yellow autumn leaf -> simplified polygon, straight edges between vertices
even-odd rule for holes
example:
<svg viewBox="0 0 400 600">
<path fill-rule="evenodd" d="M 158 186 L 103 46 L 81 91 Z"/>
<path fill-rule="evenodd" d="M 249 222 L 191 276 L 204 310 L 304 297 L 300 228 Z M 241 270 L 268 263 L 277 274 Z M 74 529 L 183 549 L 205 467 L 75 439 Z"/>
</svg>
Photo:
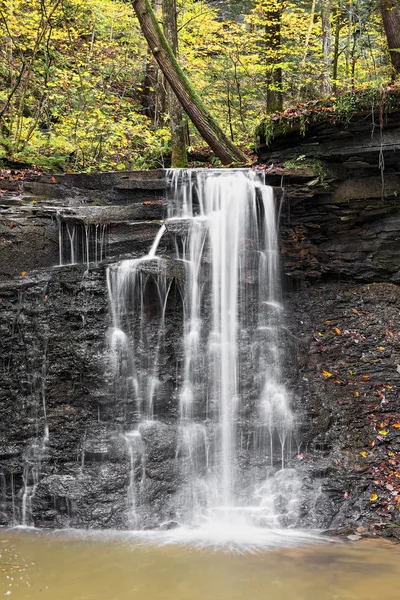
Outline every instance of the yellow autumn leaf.
<svg viewBox="0 0 400 600">
<path fill-rule="evenodd" d="M 361 452 L 361 457 L 362 455 L 365 459 L 367 457 L 367 453 L 368 452 L 365 451 Z"/>
<path fill-rule="evenodd" d="M 379 435 L 383 436 L 387 436 L 389 432 L 388 430 L 382 429 L 378 431 Z"/>
<path fill-rule="evenodd" d="M 379 351 L 383 351 L 386 349 L 383 347 L 378 347 L 377 350 Z"/>
<path fill-rule="evenodd" d="M 328 378 L 334 376 L 331 373 L 325 370 L 323 372 L 323 376 Z"/>
<path fill-rule="evenodd" d="M 337 335 L 341 335 L 341 331 L 340 329 L 336 327 L 335 330 L 335 331 Z"/>
<path fill-rule="evenodd" d="M 318 336 L 321 337 L 325 336 L 324 335 L 323 333 L 319 332 L 318 331 Z"/>
<path fill-rule="evenodd" d="M 392 426 L 397 429 L 400 429 L 400 423 L 394 423 Z"/>
<path fill-rule="evenodd" d="M 372 494 L 371 495 L 369 499 L 371 502 L 375 502 L 378 498 L 378 495 L 374 493 Z"/>
</svg>

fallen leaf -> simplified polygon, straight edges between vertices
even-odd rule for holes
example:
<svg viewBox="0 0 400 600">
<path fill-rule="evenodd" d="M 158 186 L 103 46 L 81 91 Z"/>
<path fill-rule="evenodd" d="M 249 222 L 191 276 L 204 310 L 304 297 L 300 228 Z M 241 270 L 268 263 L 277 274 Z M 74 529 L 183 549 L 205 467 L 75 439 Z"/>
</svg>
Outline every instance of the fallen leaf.
<svg viewBox="0 0 400 600">
<path fill-rule="evenodd" d="M 360 395 L 358 391 L 355 392 L 355 397 L 359 397 L 359 395 Z"/>
<path fill-rule="evenodd" d="M 392 426 L 397 429 L 400 429 L 400 423 L 394 423 Z"/>
<path fill-rule="evenodd" d="M 362 455 L 365 459 L 368 455 L 366 451 L 362 451 L 364 452 L 361 452 L 361 457 Z"/>
<path fill-rule="evenodd" d="M 10 221 L 9 226 L 10 229 L 12 229 L 15 225 L 16 224 L 12 221 Z"/>
<path fill-rule="evenodd" d="M 370 376 L 365 375 L 361 378 L 365 380 L 366 380 L 370 379 Z"/>
<path fill-rule="evenodd" d="M 340 329 L 336 327 L 335 330 L 335 331 L 337 335 L 341 335 L 341 331 Z"/>
<path fill-rule="evenodd" d="M 21 276 L 24 277 L 26 276 L 26 272 L 24 270 L 22 273 L 21 271 Z"/>
<path fill-rule="evenodd" d="M 56 178 L 53 176 L 51 179 L 52 184 L 53 183 L 56 183 Z"/>
<path fill-rule="evenodd" d="M 378 495 L 374 493 L 372 494 L 371 495 L 369 499 L 371 502 L 375 502 L 378 498 Z"/>
<path fill-rule="evenodd" d="M 389 432 L 388 430 L 382 429 L 378 431 L 379 435 L 383 436 L 387 436 Z"/>
<path fill-rule="evenodd" d="M 48 301 L 48 295 L 45 295 L 44 300 L 47 301 Z"/>
<path fill-rule="evenodd" d="M 334 376 L 329 372 L 325 370 L 323 372 L 323 376 L 327 378 Z"/>
<path fill-rule="evenodd" d="M 69 406 L 66 406 L 65 410 L 68 411 L 70 410 L 71 406 L 67 405 Z"/>
<path fill-rule="evenodd" d="M 383 351 L 386 349 L 383 347 L 378 347 L 377 350 L 379 351 Z"/>
</svg>

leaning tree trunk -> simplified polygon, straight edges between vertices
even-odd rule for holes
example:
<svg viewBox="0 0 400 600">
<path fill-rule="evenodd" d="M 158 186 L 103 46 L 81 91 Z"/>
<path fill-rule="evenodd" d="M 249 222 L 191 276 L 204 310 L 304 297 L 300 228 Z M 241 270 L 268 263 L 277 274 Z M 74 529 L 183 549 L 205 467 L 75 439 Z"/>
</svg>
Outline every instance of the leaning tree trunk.
<svg viewBox="0 0 400 600">
<path fill-rule="evenodd" d="M 380 4 L 383 22 L 386 34 L 392 65 L 396 74 L 400 74 L 400 9 L 398 0 L 380 0 Z"/>
<path fill-rule="evenodd" d="M 171 167 L 176 168 L 188 167 L 188 160 L 186 148 L 186 121 L 183 117 L 183 113 L 181 105 L 171 86 L 167 83 L 167 98 L 168 110 L 170 118 L 171 140 L 171 147 L 172 151 L 171 162 Z M 164 32 L 166 39 L 170 46 L 172 52 L 176 57 L 178 46 L 177 21 L 177 15 L 176 0 L 163 0 L 163 20 Z"/>
<path fill-rule="evenodd" d="M 201 135 L 224 164 L 243 163 L 247 162 L 247 156 L 230 141 L 220 128 L 203 103 L 179 65 L 170 47 L 167 42 L 148 0 L 131 0 L 134 9 L 138 18 L 143 33 L 156 60 L 187 114 Z"/>
</svg>

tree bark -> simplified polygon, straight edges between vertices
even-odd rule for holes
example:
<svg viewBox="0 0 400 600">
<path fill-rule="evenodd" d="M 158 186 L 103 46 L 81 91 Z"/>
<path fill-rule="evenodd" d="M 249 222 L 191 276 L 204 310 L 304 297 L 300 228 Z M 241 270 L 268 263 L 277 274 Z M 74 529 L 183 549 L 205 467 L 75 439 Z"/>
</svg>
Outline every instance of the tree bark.
<svg viewBox="0 0 400 600">
<path fill-rule="evenodd" d="M 315 17 L 316 4 L 316 0 L 312 0 L 311 10 L 310 15 L 309 25 L 305 41 L 304 51 L 302 60 L 300 64 L 300 72 L 303 73 L 305 72 L 306 68 L 307 57 L 312 33 L 314 25 Z M 298 99 L 300 102 L 302 91 L 304 86 L 300 84 L 298 91 Z"/>
<path fill-rule="evenodd" d="M 340 48 L 340 33 L 343 26 L 342 9 L 341 0 L 338 6 L 336 6 L 334 15 L 335 23 L 334 47 L 333 60 L 333 71 L 332 75 L 333 79 L 333 90 L 335 94 L 337 93 L 338 81 L 339 52 Z"/>
<path fill-rule="evenodd" d="M 156 60 L 184 109 L 201 135 L 224 165 L 235 163 L 247 163 L 247 156 L 230 141 L 220 128 L 194 89 L 178 63 L 164 36 L 159 24 L 148 0 L 131 0 L 134 9 L 138 18 L 143 33 L 151 49 Z"/>
<path fill-rule="evenodd" d="M 282 74 L 282 68 L 275 66 L 281 62 L 281 10 L 279 6 L 267 12 L 267 20 L 265 28 L 266 37 L 267 71 L 266 77 L 267 83 L 267 112 L 272 113 L 282 111 L 283 107 Z"/>
<path fill-rule="evenodd" d="M 323 55 L 324 71 L 322 75 L 322 79 L 321 90 L 322 94 L 327 96 L 332 93 L 332 75 L 331 71 L 332 63 L 332 37 L 331 14 L 331 0 L 322 0 L 322 26 L 323 48 Z"/>
<path fill-rule="evenodd" d="M 167 82 L 167 102 L 170 119 L 171 141 L 171 148 L 172 152 L 171 159 L 171 168 L 184 168 L 188 166 L 188 160 L 186 148 L 186 122 L 183 117 L 182 107 L 171 86 Z M 165 37 L 174 55 L 177 56 L 178 44 L 177 21 L 177 13 L 176 0 L 163 0 L 162 8 L 163 12 L 163 24 Z"/>
<path fill-rule="evenodd" d="M 395 74 L 400 74 L 400 10 L 398 0 L 380 0 L 380 4 L 383 22 L 388 44 L 388 46 L 392 64 Z"/>
</svg>

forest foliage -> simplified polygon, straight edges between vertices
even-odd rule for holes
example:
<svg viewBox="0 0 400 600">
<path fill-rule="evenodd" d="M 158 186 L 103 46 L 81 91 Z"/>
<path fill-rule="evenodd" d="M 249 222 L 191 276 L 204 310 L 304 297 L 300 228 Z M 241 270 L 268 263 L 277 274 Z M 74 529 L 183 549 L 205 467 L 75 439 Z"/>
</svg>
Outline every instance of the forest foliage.
<svg viewBox="0 0 400 600">
<path fill-rule="evenodd" d="M 141 169 L 167 165 L 170 146 L 169 118 L 166 106 L 166 86 L 144 39 L 130 2 L 119 0 L 0 0 L 0 159 L 19 161 L 55 170 Z M 392 70 L 378 0 L 235 0 L 222 2 L 210 0 L 178 0 L 179 61 L 190 80 L 232 141 L 244 148 L 252 148 L 256 129 L 262 118 L 278 109 L 321 98 L 335 96 L 349 90 L 383 86 L 392 78 Z M 196 131 L 188 125 L 189 147 L 195 148 L 203 144 Z M 162 22 L 162 14 L 157 1 L 155 7 Z"/>
</svg>

